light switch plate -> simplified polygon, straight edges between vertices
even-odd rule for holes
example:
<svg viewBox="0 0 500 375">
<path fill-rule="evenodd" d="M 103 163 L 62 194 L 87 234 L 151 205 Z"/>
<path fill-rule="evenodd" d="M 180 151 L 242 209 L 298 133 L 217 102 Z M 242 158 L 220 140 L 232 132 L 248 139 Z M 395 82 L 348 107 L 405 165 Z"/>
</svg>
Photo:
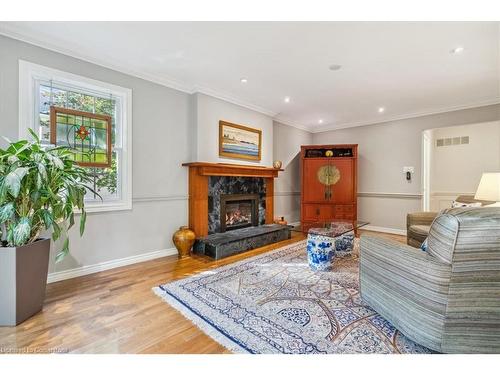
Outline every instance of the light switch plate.
<svg viewBox="0 0 500 375">
<path fill-rule="evenodd" d="M 403 173 L 405 173 L 409 172 L 413 174 L 414 172 L 414 167 L 412 166 L 406 166 L 404 167 L 403 168 Z"/>
</svg>

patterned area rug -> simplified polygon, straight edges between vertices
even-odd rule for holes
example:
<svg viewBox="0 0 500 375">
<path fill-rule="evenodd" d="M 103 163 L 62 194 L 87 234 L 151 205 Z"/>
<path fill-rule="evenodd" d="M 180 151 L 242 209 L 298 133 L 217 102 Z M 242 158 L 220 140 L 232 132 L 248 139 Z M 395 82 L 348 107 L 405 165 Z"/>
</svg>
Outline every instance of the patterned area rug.
<svg viewBox="0 0 500 375">
<path fill-rule="evenodd" d="M 431 353 L 427 349 L 409 340 L 378 314 L 361 301 L 358 291 L 358 261 L 359 243 L 357 239 L 353 255 L 335 259 L 333 272 L 314 272 L 308 267 L 304 241 L 235 263 L 154 288 L 155 292 L 214 339 L 234 352 L 245 353 Z"/>
</svg>

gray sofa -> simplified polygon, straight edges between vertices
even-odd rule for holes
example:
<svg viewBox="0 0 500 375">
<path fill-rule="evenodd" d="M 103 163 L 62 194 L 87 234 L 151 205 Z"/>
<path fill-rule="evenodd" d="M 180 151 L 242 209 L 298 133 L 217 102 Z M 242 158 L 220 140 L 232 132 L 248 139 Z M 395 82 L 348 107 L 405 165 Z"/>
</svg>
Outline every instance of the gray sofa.
<svg viewBox="0 0 500 375">
<path fill-rule="evenodd" d="M 414 247 L 420 247 L 423 242 L 427 237 L 429 232 L 430 227 L 434 219 L 438 214 L 438 212 L 416 212 L 407 214 L 407 244 Z M 462 195 L 456 198 L 455 201 L 463 204 L 478 203 L 485 205 L 495 203 L 493 202 L 474 199 L 474 196 Z"/>
<path fill-rule="evenodd" d="M 500 353 L 500 208 L 456 208 L 438 216 L 430 227 L 427 252 L 383 238 L 365 235 L 361 236 L 360 263 L 360 291 L 362 299 L 408 337 L 418 343 L 436 351 L 448 353 Z"/>
</svg>

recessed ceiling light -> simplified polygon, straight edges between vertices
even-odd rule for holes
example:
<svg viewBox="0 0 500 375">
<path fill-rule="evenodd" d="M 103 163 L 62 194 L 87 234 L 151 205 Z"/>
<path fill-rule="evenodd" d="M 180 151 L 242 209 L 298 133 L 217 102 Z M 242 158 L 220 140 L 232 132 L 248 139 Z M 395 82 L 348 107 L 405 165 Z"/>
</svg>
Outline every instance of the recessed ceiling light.
<svg viewBox="0 0 500 375">
<path fill-rule="evenodd" d="M 247 78 L 242 78 L 241 77 L 240 82 L 245 84 L 246 83 L 248 82 Z"/>
<path fill-rule="evenodd" d="M 379 107 L 378 110 L 379 113 L 383 113 L 385 110 L 385 108 L 383 107 Z"/>
<path fill-rule="evenodd" d="M 460 47 L 457 47 L 451 50 L 450 52 L 453 54 L 459 54 L 463 52 L 464 51 L 464 47 L 458 46 Z"/>
<path fill-rule="evenodd" d="M 323 119 L 319 119 L 318 122 L 319 124 L 323 124 L 324 120 L 323 122 Z"/>
<path fill-rule="evenodd" d="M 290 100 L 290 96 L 289 98 L 288 96 L 284 98 L 284 102 L 287 103 L 289 103 L 291 99 Z"/>
<path fill-rule="evenodd" d="M 333 64 L 329 66 L 329 69 L 333 71 L 335 71 L 340 70 L 342 66 L 337 64 Z"/>
</svg>

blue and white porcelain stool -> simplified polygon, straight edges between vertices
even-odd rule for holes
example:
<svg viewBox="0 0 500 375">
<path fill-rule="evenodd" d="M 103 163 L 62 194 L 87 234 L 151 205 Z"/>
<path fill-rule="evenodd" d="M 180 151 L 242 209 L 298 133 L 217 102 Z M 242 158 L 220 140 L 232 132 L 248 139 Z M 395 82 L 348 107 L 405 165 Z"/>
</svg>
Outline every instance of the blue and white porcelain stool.
<svg viewBox="0 0 500 375">
<path fill-rule="evenodd" d="M 324 271 L 331 270 L 333 266 L 333 261 L 335 257 L 343 257 L 347 255 L 351 255 L 354 245 L 354 233 L 352 224 L 348 223 L 332 223 L 326 228 L 311 228 L 308 232 L 307 249 L 308 261 L 309 265 L 313 270 Z"/>
<path fill-rule="evenodd" d="M 347 255 L 351 255 L 354 245 L 354 237 L 355 239 L 354 231 L 351 231 L 346 233 L 335 238 L 335 244 L 336 256 L 341 257 L 343 257 Z"/>
<path fill-rule="evenodd" d="M 322 235 L 313 231 L 309 231 L 308 235 L 307 244 L 307 251 L 308 263 L 311 269 L 318 271 L 328 271 L 332 269 L 333 264 L 333 260 L 335 256 L 335 247 L 332 245 L 335 239 L 329 236 Z"/>
</svg>

